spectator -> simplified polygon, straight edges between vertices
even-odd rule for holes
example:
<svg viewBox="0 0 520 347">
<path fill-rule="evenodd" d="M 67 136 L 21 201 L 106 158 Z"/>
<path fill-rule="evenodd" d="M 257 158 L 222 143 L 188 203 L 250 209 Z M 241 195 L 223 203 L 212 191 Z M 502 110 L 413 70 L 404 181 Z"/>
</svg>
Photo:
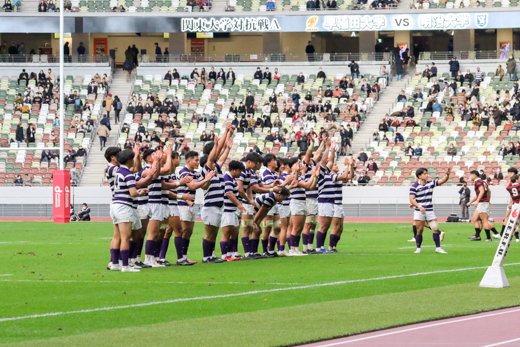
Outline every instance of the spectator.
<svg viewBox="0 0 520 347">
<path fill-rule="evenodd" d="M 4 11 L 7 12 L 13 12 L 13 5 L 12 5 L 10 0 L 7 0 L 7 1 L 3 6 Z"/>
<path fill-rule="evenodd" d="M 56 12 L 56 7 L 52 0 L 49 0 L 49 2 L 47 6 L 47 11 L 50 12 Z M 64 55 L 67 55 L 65 52 L 64 50 Z M 68 55 L 70 55 L 70 51 L 69 49 L 69 53 Z M 68 45 L 67 45 L 66 44 L 67 48 L 68 48 Z M 68 44 L 68 41 L 67 43 Z"/>
<path fill-rule="evenodd" d="M 16 175 L 16 177 L 14 181 L 15 186 L 21 186 L 23 185 L 23 181 L 21 176 L 20 175 Z"/>
<path fill-rule="evenodd" d="M 36 132 L 35 127 L 33 123 L 30 123 L 28 126 L 26 133 L 27 142 L 30 143 L 34 143 L 35 141 L 35 134 Z"/>
<path fill-rule="evenodd" d="M 398 96 L 397 101 L 400 102 L 406 103 L 407 99 L 405 93 L 405 92 L 406 91 L 402 90 L 400 95 Z"/>
<path fill-rule="evenodd" d="M 77 157 L 84 157 L 86 154 L 86 152 L 84 148 L 80 145 L 76 154 Z"/>
<path fill-rule="evenodd" d="M 496 168 L 496 170 L 493 177 L 494 179 L 499 181 L 499 182 L 504 179 L 503 175 L 501 171 L 501 168 Z"/>
<path fill-rule="evenodd" d="M 480 170 L 480 174 L 479 176 L 482 180 L 486 180 L 487 177 L 486 176 L 483 169 Z"/>
<path fill-rule="evenodd" d="M 359 78 L 359 66 L 353 59 L 348 65 L 348 67 L 350 67 L 351 74 L 352 78 Z"/>
<path fill-rule="evenodd" d="M 305 51 L 307 55 L 309 63 L 315 60 L 314 57 L 315 49 L 311 41 L 308 41 L 308 45 L 306 46 Z"/>
<path fill-rule="evenodd" d="M 453 156 L 457 155 L 457 148 L 452 144 L 454 143 L 451 143 L 449 148 L 447 152 L 447 154 Z"/>
<path fill-rule="evenodd" d="M 370 180 L 370 177 L 368 176 L 366 171 L 362 171 L 361 174 L 358 179 L 358 184 L 363 186 L 368 184 Z"/>
<path fill-rule="evenodd" d="M 41 0 L 40 4 L 38 6 L 38 12 L 47 12 L 47 5 L 45 1 L 43 0 Z"/>
<path fill-rule="evenodd" d="M 103 106 L 105 110 L 107 115 L 110 116 L 110 113 L 112 109 L 112 107 L 114 103 L 114 99 L 112 98 L 112 94 L 109 93 L 107 97 L 103 100 L 102 106 Z"/>
<path fill-rule="evenodd" d="M 508 59 L 506 63 L 508 75 L 510 81 L 516 80 L 516 72 L 515 74 L 516 68 L 516 61 L 513 56 L 513 54 L 511 54 L 509 59 Z"/>
<path fill-rule="evenodd" d="M 82 221 L 89 221 L 91 220 L 90 209 L 86 203 L 83 203 L 82 205 L 82 209 L 78 214 L 79 220 Z"/>
<path fill-rule="evenodd" d="M 229 68 L 229 70 L 227 74 L 226 75 L 226 79 L 227 81 L 231 81 L 231 84 L 234 85 L 236 78 L 235 72 L 231 69 L 233 68 Z"/>
<path fill-rule="evenodd" d="M 437 72 L 438 74 L 437 66 L 436 68 L 434 61 L 433 63 L 432 61 L 431 66 L 429 73 L 429 80 L 432 82 L 436 81 L 437 77 Z"/>
<path fill-rule="evenodd" d="M 495 72 L 494 77 L 499 77 L 500 79 L 501 82 L 504 76 L 504 71 L 500 64 L 499 63 L 498 67 Z"/>
<path fill-rule="evenodd" d="M 359 153 L 357 157 L 357 161 L 358 160 L 364 163 L 368 160 L 368 157 L 366 153 L 365 153 L 363 148 L 361 148 Z"/>
<path fill-rule="evenodd" d="M 367 171 L 377 172 L 378 168 L 378 165 L 374 162 L 372 158 L 370 158 L 367 164 Z"/>
<path fill-rule="evenodd" d="M 16 140 L 19 148 L 20 143 L 24 142 L 24 130 L 21 122 L 20 122 L 17 127 L 16 132 Z"/>
<path fill-rule="evenodd" d="M 77 49 L 77 53 L 79 57 L 80 55 L 80 57 L 85 55 L 86 49 L 84 46 L 83 42 L 80 42 L 78 47 Z"/>
<path fill-rule="evenodd" d="M 105 124 L 101 123 L 99 127 L 98 126 L 97 135 L 99 136 L 101 149 L 102 151 L 105 145 L 106 145 L 106 141 L 110 134 L 110 132 L 108 128 Z"/>
<path fill-rule="evenodd" d="M 413 154 L 414 154 L 413 156 L 417 158 L 422 156 L 423 152 L 423 151 L 419 144 L 418 143 L 416 149 L 415 149 Z"/>
<path fill-rule="evenodd" d="M 454 55 L 449 63 L 451 76 L 452 78 L 456 77 L 460 69 L 460 67 L 459 62 L 458 62 L 456 57 Z"/>
<path fill-rule="evenodd" d="M 297 82 L 299 84 L 304 84 L 305 80 L 305 77 L 301 71 L 298 76 L 297 77 L 296 83 Z"/>
<path fill-rule="evenodd" d="M 260 68 L 261 67 L 257 67 L 257 69 L 253 76 L 254 79 L 257 80 L 255 79 L 259 80 L 259 84 L 261 84 L 263 76 L 262 72 Z"/>
</svg>

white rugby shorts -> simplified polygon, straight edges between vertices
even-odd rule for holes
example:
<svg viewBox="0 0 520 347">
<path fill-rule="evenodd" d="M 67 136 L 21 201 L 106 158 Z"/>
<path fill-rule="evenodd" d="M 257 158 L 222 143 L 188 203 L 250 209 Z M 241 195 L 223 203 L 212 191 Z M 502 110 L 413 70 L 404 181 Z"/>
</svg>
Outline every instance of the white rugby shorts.
<svg viewBox="0 0 520 347">
<path fill-rule="evenodd" d="M 169 208 L 170 213 L 170 217 L 179 217 L 180 215 L 179 210 L 177 205 L 170 205 Z"/>
<path fill-rule="evenodd" d="M 332 203 L 318 203 L 318 216 L 321 217 L 328 217 L 332 218 L 334 215 L 334 204 Z"/>
<path fill-rule="evenodd" d="M 271 208 L 267 214 L 269 216 L 279 215 L 280 214 L 279 211 L 279 207 L 277 203 L 276 205 L 275 205 Z"/>
<path fill-rule="evenodd" d="M 345 217 L 343 205 L 341 204 L 334 204 L 334 213 L 333 217 L 336 218 L 343 218 Z"/>
<path fill-rule="evenodd" d="M 151 203 L 153 204 L 148 204 L 149 208 L 148 215 L 150 220 L 160 221 L 162 222 L 164 218 L 163 215 L 164 212 L 163 205 L 159 203 Z"/>
<path fill-rule="evenodd" d="M 220 227 L 221 223 L 222 213 L 222 207 L 203 207 L 202 210 L 202 214 L 201 212 L 203 222 L 205 225 L 209 225 L 217 227 Z"/>
<path fill-rule="evenodd" d="M 489 214 L 490 210 L 489 202 L 479 202 L 478 206 L 477 204 L 477 209 L 478 213 L 484 213 Z"/>
<path fill-rule="evenodd" d="M 307 198 L 306 200 L 307 210 L 307 215 L 309 216 L 313 216 L 318 215 L 318 204 L 317 199 L 311 199 Z"/>
<path fill-rule="evenodd" d="M 145 205 L 138 205 L 138 207 L 137 209 L 141 220 L 145 220 L 149 218 L 149 209 L 148 204 L 143 204 Z"/>
<path fill-rule="evenodd" d="M 253 205 L 244 203 L 243 206 L 245 207 L 246 211 L 247 212 L 241 214 L 246 215 L 254 216 L 255 214 L 255 210 L 253 206 Z"/>
<path fill-rule="evenodd" d="M 279 205 L 280 218 L 286 218 L 290 217 L 291 213 L 290 208 L 290 206 L 286 205 L 281 205 L 280 207 Z"/>
<path fill-rule="evenodd" d="M 306 216 L 307 214 L 307 206 L 306 201 L 302 200 L 298 200 L 292 199 L 290 202 L 290 209 L 291 215 L 296 216 Z"/>
<path fill-rule="evenodd" d="M 128 223 L 128 222 L 132 223 L 132 230 L 136 230 L 141 228 L 141 223 L 137 209 L 135 209 L 130 206 L 122 204 L 114 204 L 112 209 L 113 217 L 113 224 L 118 225 L 116 224 L 123 223 Z"/>
<path fill-rule="evenodd" d="M 163 220 L 166 219 L 168 219 L 170 216 L 170 209 L 168 205 L 166 204 L 167 205 L 162 205 L 163 207 Z"/>
<path fill-rule="evenodd" d="M 195 206 L 178 206 L 179 212 L 180 217 L 181 221 L 188 222 L 195 222 L 198 214 L 198 210 Z"/>
<path fill-rule="evenodd" d="M 109 210 L 110 218 L 113 220 L 114 219 L 113 214 L 113 205 L 111 201 L 110 208 L 110 212 Z"/>
<path fill-rule="evenodd" d="M 414 209 L 414 215 L 413 219 L 419 221 L 431 221 L 437 219 L 437 218 L 434 212 L 432 211 L 426 211 L 426 214 L 422 214 L 421 211 L 415 211 Z"/>
<path fill-rule="evenodd" d="M 240 224 L 239 219 L 237 213 L 233 212 L 223 212 L 222 214 L 221 223 L 221 227 L 230 227 L 228 226 L 234 227 L 238 227 Z"/>
</svg>

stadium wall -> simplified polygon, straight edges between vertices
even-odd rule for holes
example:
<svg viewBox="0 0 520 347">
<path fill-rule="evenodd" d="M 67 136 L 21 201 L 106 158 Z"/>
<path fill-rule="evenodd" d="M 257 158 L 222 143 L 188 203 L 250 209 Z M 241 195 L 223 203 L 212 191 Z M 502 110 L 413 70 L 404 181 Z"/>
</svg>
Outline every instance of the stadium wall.
<svg viewBox="0 0 520 347">
<path fill-rule="evenodd" d="M 0 63 L 0 76 L 18 76 L 22 71 L 22 69 L 26 69 L 27 73 L 33 72 L 38 73 L 41 69 L 47 73 L 48 69 L 52 70 L 55 76 L 59 76 L 59 63 L 49 63 L 45 64 L 41 63 Z M 111 74 L 111 69 L 108 63 L 104 64 L 96 63 L 76 63 L 72 64 L 65 64 L 64 71 L 65 75 L 71 75 L 75 76 L 82 75 L 89 75 L 93 76 L 97 73 L 102 76 L 105 72 L 109 77 Z"/>
<path fill-rule="evenodd" d="M 375 187 L 343 187 L 343 205 L 347 217 L 371 217 L 375 218 L 406 217 L 411 217 L 412 213 L 409 207 L 409 187 Z M 52 217 L 52 187 L 0 187 L 0 217 Z M 81 204 L 86 203 L 90 206 L 93 217 L 108 217 L 111 197 L 111 193 L 109 187 L 74 187 L 72 191 L 72 199 L 77 212 L 81 209 Z M 434 195 L 435 210 L 438 217 L 447 217 L 451 212 L 460 215 L 459 197 L 458 191 L 461 187 L 453 186 L 436 188 Z M 491 187 L 492 193 L 492 210 L 491 217 L 500 218 L 504 215 L 509 196 L 504 187 Z M 201 204 L 203 200 L 202 191 L 197 191 L 196 203 Z M 472 207 L 470 213 L 474 212 Z M 474 193 L 472 188 L 472 197 Z"/>
</svg>

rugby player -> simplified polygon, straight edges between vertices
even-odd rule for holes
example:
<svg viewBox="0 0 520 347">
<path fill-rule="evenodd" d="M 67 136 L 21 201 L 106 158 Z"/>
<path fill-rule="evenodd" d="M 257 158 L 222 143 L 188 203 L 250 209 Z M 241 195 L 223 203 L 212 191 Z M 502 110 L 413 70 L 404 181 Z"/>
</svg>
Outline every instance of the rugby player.
<svg viewBox="0 0 520 347">
<path fill-rule="evenodd" d="M 172 264 L 166 260 L 166 256 L 172 234 L 174 233 L 174 242 L 177 252 L 182 252 L 182 245 L 178 246 L 179 241 L 182 241 L 182 229 L 180 220 L 177 200 L 184 200 L 189 206 L 193 206 L 195 197 L 189 194 L 177 194 L 177 187 L 193 181 L 190 176 L 186 176 L 178 181 L 176 174 L 176 170 L 180 163 L 180 156 L 176 151 L 172 151 L 172 167 L 170 171 L 171 173 L 162 185 L 163 185 L 163 189 L 167 189 L 168 193 L 168 207 L 169 211 L 168 216 L 168 222 L 161 247 L 159 258 L 159 262 L 161 265 L 170 266 Z M 193 264 L 185 262 L 179 265 L 193 265 Z M 179 253 L 177 253 L 178 259 L 179 257 Z"/>
<path fill-rule="evenodd" d="M 318 189 L 319 193 L 318 198 L 318 213 L 320 225 L 318 233 L 316 237 L 317 242 L 315 251 L 326 254 L 332 253 L 332 251 L 325 249 L 324 246 L 327 232 L 331 225 L 334 216 L 335 192 L 336 191 L 335 182 L 346 180 L 350 173 L 350 170 L 346 170 L 340 175 L 330 172 L 335 168 L 336 172 L 338 172 L 337 165 L 334 161 L 335 155 L 336 140 L 331 141 L 329 137 L 326 142 L 326 147 L 320 162 L 320 170 L 318 178 Z"/>
<path fill-rule="evenodd" d="M 508 204 L 508 206 L 500 234 L 500 236 L 502 236 L 508 219 L 511 212 L 512 204 L 512 195 L 511 198 Z M 516 168 L 512 167 L 508 169 L 508 174 L 506 178 L 507 180 L 507 185 L 505 186 L 509 186 L 511 183 L 511 177 L 518 174 L 518 170 Z"/>
<path fill-rule="evenodd" d="M 122 263 L 121 272 L 139 272 L 140 269 L 129 266 L 129 258 L 130 254 L 129 245 L 130 239 L 132 235 L 132 231 L 140 228 L 140 219 L 137 210 L 137 204 L 134 198 L 148 193 L 147 189 L 137 190 L 136 187 L 135 174 L 131 172 L 129 168 L 134 166 L 134 161 L 135 153 L 131 150 L 124 150 L 117 154 L 116 159 L 120 165 L 115 176 L 114 183 L 113 205 L 112 212 L 113 223 L 117 225 L 121 242 L 120 247 L 120 254 Z"/>
<path fill-rule="evenodd" d="M 335 176 L 335 180 L 333 181 L 335 189 L 334 212 L 332 220 L 332 230 L 329 239 L 329 250 L 333 252 L 338 252 L 336 247 L 341 237 L 344 227 L 343 228 L 344 220 L 344 211 L 342 202 L 343 200 L 343 190 L 342 188 L 345 182 L 345 180 L 339 180 L 339 176 Z M 354 178 L 355 160 L 351 157 L 345 157 L 344 163 L 345 165 L 345 169 L 344 173 L 348 171 L 349 172 L 346 180 L 350 179 Z M 332 174 L 338 175 L 339 170 L 338 165 L 335 163 L 332 168 Z"/>
<path fill-rule="evenodd" d="M 424 168 L 419 168 L 416 172 L 416 176 L 419 180 L 410 187 L 409 201 L 415 208 L 414 215 L 414 219 L 417 230 L 416 242 L 417 248 L 414 253 L 421 253 L 421 248 L 423 237 L 422 235 L 426 221 L 433 232 L 433 238 L 436 248 L 435 252 L 446 254 L 447 252 L 442 249 L 440 245 L 441 237 L 436 215 L 433 210 L 433 189 L 437 186 L 441 185 L 447 182 L 451 173 L 451 169 L 447 168 L 446 176 L 440 180 L 434 180 L 428 181 L 428 170 Z"/>
<path fill-rule="evenodd" d="M 222 235 L 220 243 L 222 259 L 229 261 L 241 260 L 241 258 L 238 254 L 238 237 L 240 222 L 239 217 L 241 213 L 246 213 L 246 209 L 239 200 L 238 185 L 236 181 L 242 174 L 245 169 L 243 162 L 232 160 L 228 166 L 228 171 L 224 176 L 225 187 L 224 204 L 224 208 L 221 221 Z"/>
<path fill-rule="evenodd" d="M 281 225 L 277 243 L 278 249 L 278 255 L 285 255 L 285 245 L 287 238 L 290 238 L 291 230 L 292 226 L 290 222 L 290 218 L 291 214 L 290 209 L 290 202 L 292 198 L 292 195 L 282 202 L 281 206 L 279 206 L 280 218 Z M 285 158 L 280 160 L 279 168 L 277 173 L 282 180 L 285 180 L 289 174 L 288 171 L 290 170 L 288 164 L 291 159 Z"/>
<path fill-rule="evenodd" d="M 242 172 L 241 176 L 235 180 L 238 186 L 239 200 L 246 210 L 242 215 L 241 219 L 242 221 L 242 234 L 241 238 L 244 250 L 244 257 L 245 259 L 249 258 L 252 248 L 251 244 L 253 229 L 253 218 L 255 214 L 254 208 L 255 204 L 253 196 L 252 187 L 258 184 L 255 178 L 255 173 L 254 171 L 259 164 L 261 165 L 262 157 L 256 153 L 251 152 L 246 155 L 245 168 Z"/>
<path fill-rule="evenodd" d="M 520 182 L 518 182 L 519 175 L 515 174 L 514 175 L 508 178 L 508 185 L 506 189 L 510 193 L 511 197 L 511 200 L 508 206 L 508 212 L 510 212 L 506 215 L 506 219 L 504 221 L 504 225 L 506 224 L 510 213 L 512 208 L 512 204 L 520 204 Z M 516 242 L 520 242 L 518 229 L 516 230 L 514 234 L 515 236 Z M 504 226 L 501 233 L 502 236 L 504 230 Z M 517 227 L 518 225 L 518 220 L 517 222 Z"/>
<path fill-rule="evenodd" d="M 265 218 L 268 214 L 270 209 L 271 209 L 279 203 L 286 199 L 290 194 L 289 190 L 284 187 L 280 187 L 280 193 L 270 192 L 259 196 L 255 198 L 255 204 L 260 208 L 256 208 L 256 212 L 255 216 L 253 220 L 253 224 L 257 234 L 261 234 L 261 229 L 260 224 Z"/>
<path fill-rule="evenodd" d="M 480 178 L 480 173 L 476 170 L 470 171 L 470 177 L 473 182 L 476 195 L 468 204 L 468 208 L 474 202 L 476 209 L 473 218 L 475 226 L 475 235 L 468 238 L 472 241 L 480 241 L 481 239 L 480 235 L 482 227 L 484 228 L 487 238 L 483 241 L 492 241 L 490 233 L 490 229 L 494 234 L 498 234 L 492 223 L 489 221 L 489 217 L 491 192 L 486 182 Z M 481 226 L 476 222 L 480 218 L 482 222 Z"/>
<path fill-rule="evenodd" d="M 314 249 L 313 245 L 314 245 L 315 230 L 317 222 L 318 212 L 318 190 L 316 186 L 313 190 L 306 190 L 306 215 L 304 227 L 302 234 L 303 253 L 313 254 L 317 253 Z M 325 146 L 325 141 L 322 141 L 313 157 L 312 153 L 314 146 L 314 139 L 310 145 L 306 153 L 300 153 L 300 160 L 303 160 L 306 169 L 305 174 L 305 179 L 308 180 L 311 178 L 312 174 L 311 174 L 313 166 L 317 166 L 316 164 L 319 160 Z M 319 167 L 318 172 L 319 174 Z"/>
<path fill-rule="evenodd" d="M 304 227 L 307 210 L 306 199 L 305 195 L 307 190 L 314 190 L 317 185 L 318 177 L 318 169 L 314 166 L 311 171 L 311 177 L 307 181 L 305 178 L 305 174 L 307 170 L 306 166 L 296 158 L 289 159 L 288 166 L 296 178 L 290 187 L 291 201 L 290 200 L 292 231 L 290 228 L 289 231 L 289 245 L 290 249 L 288 255 L 285 251 L 282 255 L 295 256 L 307 255 L 306 245 L 304 245 L 304 251 L 303 253 L 299 251 L 299 241 Z"/>
<path fill-rule="evenodd" d="M 205 229 L 205 235 L 203 239 L 203 263 L 221 263 L 225 260 L 214 256 L 214 251 L 219 228 L 220 228 L 222 215 L 222 209 L 224 205 L 224 180 L 223 173 L 221 168 L 224 164 L 228 156 L 233 143 L 231 138 L 234 128 L 227 122 L 223 136 L 219 139 L 215 135 L 215 140 L 211 151 L 208 156 L 204 156 L 200 161 L 200 165 L 203 169 L 201 175 L 202 179 L 210 172 L 215 172 L 214 177 L 210 180 L 210 184 L 204 193 L 204 202 L 202 210 L 202 217 Z"/>
<path fill-rule="evenodd" d="M 177 187 L 177 194 L 188 194 L 194 196 L 198 188 L 207 189 L 210 185 L 211 179 L 215 176 L 216 172 L 212 170 L 208 172 L 204 178 L 202 178 L 200 172 L 194 170 L 199 167 L 199 154 L 193 150 L 185 154 L 186 162 L 186 166 L 180 170 L 179 177 L 182 178 L 189 175 L 193 180 L 185 186 Z M 182 229 L 182 252 L 178 252 L 178 254 L 182 254 L 182 258 L 176 260 L 179 265 L 185 262 L 196 264 L 198 262 L 190 260 L 187 256 L 190 241 L 198 211 L 195 205 L 191 206 L 185 201 L 179 200 L 178 205 Z"/>
</svg>

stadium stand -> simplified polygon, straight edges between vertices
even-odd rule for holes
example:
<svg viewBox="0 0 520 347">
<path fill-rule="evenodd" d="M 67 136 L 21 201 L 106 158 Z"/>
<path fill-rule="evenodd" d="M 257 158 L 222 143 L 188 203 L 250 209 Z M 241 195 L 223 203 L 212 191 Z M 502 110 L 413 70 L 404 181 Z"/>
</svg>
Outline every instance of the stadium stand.
<svg viewBox="0 0 520 347">
<path fill-rule="evenodd" d="M 305 75 L 305 81 L 302 85 L 297 82 L 298 75 L 281 75 L 279 79 L 263 80 L 254 79 L 252 75 L 237 74 L 235 82 L 221 80 L 209 81 L 205 84 L 185 79 L 168 81 L 163 75 L 138 75 L 133 86 L 133 92 L 129 100 L 126 114 L 122 119 L 123 126 L 117 142 L 123 147 L 130 147 L 135 141 L 153 146 L 159 143 L 169 142 L 182 153 L 188 149 L 202 151 L 204 141 L 201 135 L 205 132 L 209 137 L 212 132 L 218 136 L 226 121 L 235 122 L 239 130 L 229 159 L 240 159 L 252 149 L 282 157 L 290 157 L 296 155 L 309 144 L 306 135 L 315 129 L 317 134 L 322 131 L 339 139 L 340 125 L 349 126 L 355 131 L 359 127 L 379 96 L 379 92 L 361 93 L 361 85 L 364 78 L 372 84 L 378 80 L 382 91 L 386 86 L 386 80 L 376 75 L 365 74 L 362 79 L 351 79 L 349 75 L 328 75 L 323 79 L 318 79 L 315 74 Z M 316 120 L 306 117 L 290 116 L 294 105 L 292 97 L 294 89 L 300 97 L 299 112 L 305 112 L 310 104 L 317 105 L 330 103 L 332 116 L 326 117 L 328 112 L 314 113 Z M 249 90 L 254 98 L 254 105 L 248 114 L 251 125 L 244 128 L 240 126 L 241 117 L 237 117 L 229 110 L 233 103 L 238 107 L 241 102 L 245 103 Z M 337 86 L 347 86 L 349 79 L 352 88 L 346 88 L 349 98 L 324 97 L 324 86 L 331 85 L 331 91 L 335 91 Z M 159 98 L 163 107 L 166 98 L 173 102 L 176 98 L 180 106 L 174 111 L 154 106 L 151 98 Z M 275 101 L 275 105 L 269 104 L 269 99 L 274 97 Z M 311 96 L 309 101 L 304 99 L 309 92 Z M 182 156 L 180 168 L 185 163 Z M 352 111 L 355 106 L 360 112 Z M 217 120 L 211 120 L 212 114 Z M 142 106 L 142 110 L 136 107 Z"/>
<path fill-rule="evenodd" d="M 29 80 L 21 79 L 16 76 L 2 76 L 0 83 L 0 116 L 1 128 L 0 147 L 13 147 L 13 151 L 0 151 L 0 185 L 13 185 L 18 177 L 22 179 L 24 185 L 48 186 L 52 184 L 52 171 L 58 167 L 58 151 L 53 149 L 60 136 L 59 122 L 55 119 L 58 112 L 58 87 L 53 75 L 46 74 L 40 71 L 45 82 L 36 81 L 39 76 L 32 72 Z M 101 81 L 105 79 L 98 75 L 74 76 L 66 76 L 64 94 L 69 97 L 66 105 L 64 125 L 65 147 L 65 157 L 67 169 L 75 169 L 77 179 L 75 183 L 80 179 L 92 141 L 92 135 L 95 130 L 97 120 L 101 113 L 101 105 L 108 88 L 103 87 Z M 97 99 L 89 84 L 94 80 L 99 80 L 100 84 L 97 90 Z M 22 142 L 17 136 L 17 129 L 20 122 L 23 136 Z M 78 96 L 82 106 L 78 108 L 73 99 L 74 94 Z M 42 86 L 48 83 L 55 83 L 52 87 L 52 93 Z M 34 132 L 34 139 L 31 133 L 31 124 Z"/>
<path fill-rule="evenodd" d="M 354 10 L 377 9 L 396 9 L 399 1 L 393 0 L 372 1 L 360 0 L 327 0 L 329 1 L 319 0 L 260 0 L 230 0 L 229 5 L 226 10 L 229 11 L 243 12 L 284 11 L 309 11 L 328 10 L 332 11 L 339 10 Z"/>
<path fill-rule="evenodd" d="M 377 172 L 369 172 L 370 184 L 390 186 L 395 185 L 410 185 L 415 179 L 413 172 L 420 167 L 428 167 L 429 174 L 434 177 L 441 177 L 449 166 L 458 179 L 450 180 L 447 184 L 455 184 L 461 179 L 469 182 L 469 171 L 480 170 L 494 184 L 504 185 L 505 181 L 495 180 L 493 176 L 499 168 L 503 172 L 516 163 L 520 137 L 517 134 L 518 124 L 512 123 L 518 120 L 518 111 L 509 102 L 518 88 L 518 82 L 496 76 L 491 72 L 487 73 L 480 84 L 478 101 L 474 92 L 476 88 L 474 84 L 456 82 L 457 92 L 449 92 L 451 76 L 445 71 L 439 81 L 440 92 L 434 94 L 432 90 L 433 83 L 419 73 L 413 77 L 404 92 L 407 99 L 397 102 L 390 115 L 380 122 L 388 121 L 393 131 L 381 131 L 374 129 L 375 133 L 367 148 L 368 157 L 374 159 L 378 167 Z M 415 111 L 415 118 L 402 118 L 409 107 Z M 367 163 L 358 163 L 358 169 L 364 169 Z M 400 125 L 391 124 L 394 120 L 396 116 Z M 416 98 L 419 92 L 423 94 L 423 100 Z M 402 139 L 396 137 L 397 132 L 402 135 Z M 412 123 L 406 124 L 411 119 L 417 124 Z M 385 135 L 388 140 L 382 140 Z M 473 71 L 472 78 L 476 77 Z M 449 84 L 443 83 L 446 79 Z"/>
</svg>

